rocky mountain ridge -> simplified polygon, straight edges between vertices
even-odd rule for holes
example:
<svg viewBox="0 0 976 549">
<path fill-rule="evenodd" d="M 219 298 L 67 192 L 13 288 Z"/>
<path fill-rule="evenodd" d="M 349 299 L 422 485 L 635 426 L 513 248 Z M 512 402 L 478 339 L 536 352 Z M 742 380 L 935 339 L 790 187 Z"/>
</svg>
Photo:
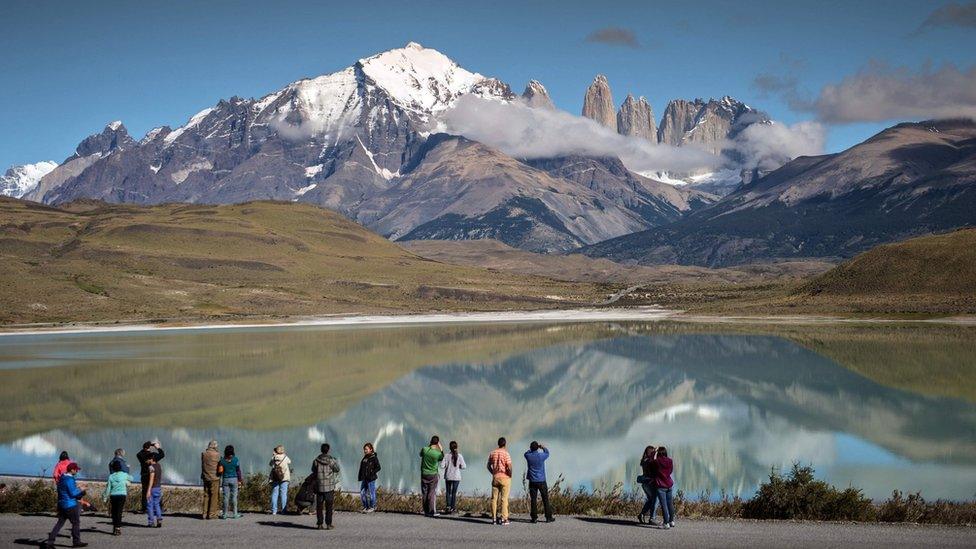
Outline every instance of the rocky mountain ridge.
<svg viewBox="0 0 976 549">
<path fill-rule="evenodd" d="M 308 202 L 339 212 L 391 238 L 479 238 L 485 235 L 538 252 L 565 251 L 653 226 L 714 200 L 713 196 L 685 189 L 667 193 L 634 191 L 635 200 L 596 191 L 572 179 L 553 176 L 478 142 L 436 134 L 437 120 L 460 96 L 471 95 L 499 102 L 521 101 L 546 109 L 552 103 L 540 82 L 531 81 L 521 99 L 504 82 L 469 71 L 439 52 L 411 42 L 404 47 L 373 55 L 335 73 L 303 79 L 258 99 L 232 97 L 200 111 L 179 128 L 158 127 L 136 143 L 121 122 L 112 122 L 100 133 L 85 139 L 61 166 L 46 176 L 27 198 L 55 205 L 81 199 L 152 204 L 167 202 L 234 203 L 264 199 Z M 611 172 L 615 186 L 660 186 L 623 170 Z"/>
<path fill-rule="evenodd" d="M 709 208 L 703 209 L 666 226 L 610 240 L 585 249 L 586 255 L 642 264 L 678 263 L 718 267 L 771 259 L 848 257 L 880 244 L 929 233 L 976 225 L 976 122 L 969 119 L 898 124 L 841 153 L 810 157 L 800 157 L 765 176 L 751 181 Z"/>
</svg>

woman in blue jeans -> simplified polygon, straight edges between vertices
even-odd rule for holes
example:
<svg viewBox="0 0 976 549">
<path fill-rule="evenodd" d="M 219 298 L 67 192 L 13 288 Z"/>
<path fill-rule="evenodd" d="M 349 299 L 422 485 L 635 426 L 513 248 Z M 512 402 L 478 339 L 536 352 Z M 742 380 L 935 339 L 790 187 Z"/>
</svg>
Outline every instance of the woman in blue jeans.
<svg viewBox="0 0 976 549">
<path fill-rule="evenodd" d="M 242 517 L 238 511 L 238 497 L 239 487 L 243 480 L 238 458 L 236 457 L 234 448 L 231 444 L 225 447 L 224 456 L 218 464 L 218 473 L 221 477 L 221 481 L 223 497 L 221 519 L 234 519 Z M 232 514 L 228 514 L 228 507 L 232 507 Z"/>
<path fill-rule="evenodd" d="M 273 455 L 269 463 L 270 470 L 269 477 L 269 481 L 272 487 L 271 498 L 271 515 L 277 515 L 279 511 L 283 513 L 287 510 L 288 488 L 290 483 L 291 467 L 291 460 L 285 453 L 284 447 L 280 445 L 274 448 Z"/>
<path fill-rule="evenodd" d="M 363 447 L 364 456 L 361 461 L 358 474 L 361 489 L 362 513 L 368 513 L 376 511 L 376 481 L 378 477 L 378 473 L 381 469 L 380 462 L 372 444 L 367 442 Z"/>
<path fill-rule="evenodd" d="M 674 527 L 675 512 L 672 498 L 673 484 L 672 474 L 673 472 L 673 462 L 668 456 L 667 450 L 664 446 L 657 448 L 655 463 L 656 473 L 655 478 L 657 490 L 658 500 L 662 508 L 662 513 L 664 517 L 664 522 L 662 528 L 666 529 Z"/>
<path fill-rule="evenodd" d="M 645 449 L 640 462 L 642 473 L 638 480 L 646 496 L 646 500 L 640 512 L 637 516 L 639 523 L 643 524 L 647 518 L 647 524 L 656 524 L 654 521 L 655 505 L 658 497 L 656 483 L 656 463 L 655 459 L 656 447 L 648 445 Z"/>
</svg>

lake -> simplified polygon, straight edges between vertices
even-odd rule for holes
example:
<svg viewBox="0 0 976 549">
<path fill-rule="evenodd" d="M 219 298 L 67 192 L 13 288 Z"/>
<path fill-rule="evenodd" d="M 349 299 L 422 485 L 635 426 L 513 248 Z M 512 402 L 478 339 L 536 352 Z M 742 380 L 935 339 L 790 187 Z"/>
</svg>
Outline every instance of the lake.
<svg viewBox="0 0 976 549">
<path fill-rule="evenodd" d="M 894 488 L 933 498 L 971 499 L 976 495 L 976 328 L 913 324 L 821 326 L 718 326 L 655 322 L 425 325 L 405 327 L 284 327 L 19 335 L 0 336 L 0 473 L 48 475 L 62 448 L 82 465 L 85 477 L 104 477 L 114 448 L 126 448 L 131 464 L 143 441 L 157 438 L 167 453 L 163 463 L 168 482 L 195 483 L 199 477 L 199 455 L 211 438 L 235 446 L 246 472 L 266 472 L 272 448 L 283 443 L 301 477 L 324 440 L 330 442 L 343 467 L 343 487 L 353 490 L 363 441 L 375 442 L 382 466 L 379 485 L 407 492 L 418 488 L 418 451 L 432 434 L 458 441 L 469 466 L 460 489 L 468 493 L 490 489 L 483 463 L 498 436 L 507 436 L 515 465 L 517 492 L 526 467 L 521 455 L 532 439 L 550 446 L 549 477 L 589 490 L 621 484 L 633 490 L 640 454 L 646 444 L 667 445 L 675 462 L 677 487 L 689 493 L 752 495 L 773 468 L 788 469 L 795 462 L 814 465 L 818 476 L 844 488 L 852 484 L 874 498 L 886 498 Z"/>
</svg>

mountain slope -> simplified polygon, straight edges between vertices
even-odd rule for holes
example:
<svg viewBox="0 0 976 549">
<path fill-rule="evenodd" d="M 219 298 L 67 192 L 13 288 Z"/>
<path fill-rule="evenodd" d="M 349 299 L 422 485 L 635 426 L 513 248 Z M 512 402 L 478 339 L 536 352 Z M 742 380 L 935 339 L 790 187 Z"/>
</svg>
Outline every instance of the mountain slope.
<svg viewBox="0 0 976 549">
<path fill-rule="evenodd" d="M 779 258 L 825 257 L 851 256 L 878 244 L 976 223 L 976 123 L 969 120 L 899 124 L 842 153 L 817 157 L 801 157 L 766 176 L 749 183 L 711 207 L 695 212 L 672 224 L 597 244 L 583 251 L 588 255 L 644 264 L 671 263 L 722 266 Z"/>
<path fill-rule="evenodd" d="M 157 127 L 136 144 L 119 121 L 83 141 L 75 155 L 44 179 L 28 198 L 55 205 L 83 199 L 142 204 L 174 202 L 225 204 L 267 199 L 306 202 L 334 210 L 392 238 L 494 238 L 535 251 L 565 251 L 643 229 L 677 218 L 689 210 L 688 202 L 709 201 L 706 195 L 652 191 L 656 198 L 606 201 L 607 194 L 594 191 L 574 178 L 565 179 L 527 166 L 489 147 L 465 140 L 451 142 L 434 133 L 440 115 L 460 97 L 471 94 L 496 101 L 524 101 L 545 108 L 552 106 L 545 88 L 535 80 L 529 84 L 524 98 L 518 98 L 504 82 L 466 70 L 438 51 L 414 43 L 366 58 L 345 69 L 322 76 L 300 80 L 260 99 L 232 97 L 195 114 L 180 128 Z M 639 179 L 629 172 L 618 179 Z M 465 163 L 449 155 L 464 154 Z M 652 208 L 668 213 L 653 216 Z"/>
<path fill-rule="evenodd" d="M 869 304 L 873 309 L 904 310 L 948 309 L 976 311 L 976 229 L 970 228 L 943 234 L 924 236 L 892 244 L 879 246 L 859 255 L 827 272 L 797 290 L 794 294 L 803 303 L 817 303 L 844 302 L 851 306 L 864 306 Z"/>
<path fill-rule="evenodd" d="M 61 209 L 0 197 L 0 278 L 5 282 L 0 289 L 0 323 L 12 323 L 171 318 L 237 317 L 407 310 L 535 308 L 602 298 L 604 292 L 596 287 L 443 264 L 418 257 L 336 213 L 306 204 L 262 202 L 223 206 L 172 204 L 150 207 L 96 203 L 73 204 Z M 554 301 L 544 296 L 559 296 L 565 300 Z"/>
</svg>

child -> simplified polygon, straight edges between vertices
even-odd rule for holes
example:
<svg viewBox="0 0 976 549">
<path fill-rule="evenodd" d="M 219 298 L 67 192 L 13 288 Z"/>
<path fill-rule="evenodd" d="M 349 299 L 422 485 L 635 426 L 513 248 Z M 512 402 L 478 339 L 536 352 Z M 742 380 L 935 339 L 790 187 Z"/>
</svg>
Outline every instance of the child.
<svg viewBox="0 0 976 549">
<path fill-rule="evenodd" d="M 122 465 L 117 461 L 112 461 L 109 466 L 111 473 L 106 481 L 105 490 L 102 499 L 103 501 L 110 500 L 111 513 L 113 529 L 113 535 L 117 536 L 121 534 L 122 515 L 126 500 L 129 483 L 134 480 L 127 472 L 122 469 Z"/>
</svg>

